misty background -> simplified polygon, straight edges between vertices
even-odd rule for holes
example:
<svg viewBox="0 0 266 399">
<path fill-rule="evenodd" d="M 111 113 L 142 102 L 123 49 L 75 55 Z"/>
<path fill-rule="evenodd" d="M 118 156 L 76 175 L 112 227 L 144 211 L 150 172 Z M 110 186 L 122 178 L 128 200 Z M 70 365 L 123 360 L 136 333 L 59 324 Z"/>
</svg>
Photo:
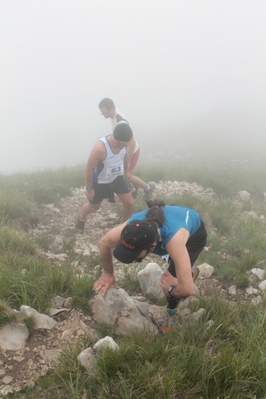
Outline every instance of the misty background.
<svg viewBox="0 0 266 399">
<path fill-rule="evenodd" d="M 262 0 L 167 0 L 37 0 L 0 0 L 0 41 L 1 45 L 0 78 L 0 172 L 8 173 L 82 164 L 86 162 L 90 151 L 96 140 L 111 132 L 111 123 L 100 114 L 98 104 L 103 97 L 111 97 L 117 106 L 128 118 L 136 138 L 141 146 L 141 162 L 148 153 L 170 148 L 178 153 L 190 152 L 215 151 L 223 157 L 223 147 L 230 149 L 233 158 L 243 146 L 245 155 L 255 159 L 260 153 L 264 156 L 266 139 L 266 72 L 266 3 Z"/>
</svg>

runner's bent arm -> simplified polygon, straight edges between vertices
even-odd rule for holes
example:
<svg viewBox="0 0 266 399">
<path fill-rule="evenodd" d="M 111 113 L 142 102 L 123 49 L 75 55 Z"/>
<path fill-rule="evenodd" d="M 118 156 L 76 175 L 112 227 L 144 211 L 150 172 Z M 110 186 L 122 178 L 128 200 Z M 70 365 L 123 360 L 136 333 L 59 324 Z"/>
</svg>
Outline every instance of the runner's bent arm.
<svg viewBox="0 0 266 399">
<path fill-rule="evenodd" d="M 134 140 L 134 136 L 130 141 L 128 147 L 127 145 L 127 150 L 126 155 L 124 161 L 124 174 L 127 180 L 131 178 L 131 172 L 129 171 L 130 163 L 131 159 L 133 155 L 136 143 L 135 138 Z"/>
<path fill-rule="evenodd" d="M 121 235 L 121 232 L 125 225 L 124 223 L 116 227 L 111 230 L 101 238 L 99 247 L 100 249 L 100 255 L 102 262 L 104 270 L 100 278 L 94 283 L 93 288 L 96 293 L 102 292 L 104 296 L 112 284 L 115 288 L 119 288 L 115 280 L 113 264 L 112 251 L 115 246 L 119 240 Z"/>
<path fill-rule="evenodd" d="M 192 278 L 191 269 L 191 265 L 189 255 L 186 247 L 186 243 L 189 237 L 189 233 L 186 229 L 182 228 L 170 239 L 166 246 L 166 250 L 173 261 L 175 266 L 176 274 L 177 278 L 171 275 L 169 271 L 164 272 L 161 278 L 161 286 L 163 289 L 166 296 L 170 296 L 167 292 L 167 288 L 172 285 L 176 286 L 171 293 L 172 296 L 178 299 L 186 298 L 188 296 L 194 294 L 194 283 Z"/>
<path fill-rule="evenodd" d="M 134 138 L 133 136 L 129 143 L 127 147 L 128 162 L 130 163 L 130 161 L 134 152 L 135 146 L 136 144 L 136 140 Z"/>
<path fill-rule="evenodd" d="M 129 160 L 127 152 L 126 153 L 124 159 L 124 175 L 126 176 L 129 172 Z"/>
<path fill-rule="evenodd" d="M 106 155 L 106 151 L 103 143 L 99 141 L 96 144 L 91 151 L 91 152 L 88 159 L 85 170 L 85 174 L 86 186 L 92 186 L 92 178 L 93 170 L 97 165 L 99 161 L 104 159 Z"/>
<path fill-rule="evenodd" d="M 122 224 L 112 229 L 103 236 L 100 241 L 99 247 L 100 251 L 100 255 L 102 262 L 104 270 L 104 272 L 108 273 L 113 274 L 113 264 L 112 251 L 113 249 L 116 245 L 120 238 L 121 234 L 122 231 L 125 225 L 125 223 Z"/>
</svg>

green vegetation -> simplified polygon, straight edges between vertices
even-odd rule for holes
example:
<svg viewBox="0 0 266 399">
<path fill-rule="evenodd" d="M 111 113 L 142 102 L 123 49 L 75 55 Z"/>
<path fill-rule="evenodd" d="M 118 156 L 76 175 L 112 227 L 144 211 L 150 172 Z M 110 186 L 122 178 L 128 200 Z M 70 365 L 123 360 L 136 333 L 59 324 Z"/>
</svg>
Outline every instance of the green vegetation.
<svg viewBox="0 0 266 399">
<path fill-rule="evenodd" d="M 39 380 L 38 386 L 33 390 L 27 392 L 27 398 L 37 398 L 38 392 L 47 390 L 49 398 L 115 398 L 122 399 L 126 398 L 135 399 L 142 398 L 146 399 L 199 398 L 205 399 L 222 398 L 240 399 L 253 397 L 264 398 L 265 390 L 266 366 L 265 358 L 266 342 L 265 316 L 259 308 L 251 305 L 242 305 L 232 308 L 228 304 L 217 299 L 211 302 L 202 300 L 202 304 L 207 312 L 200 322 L 184 321 L 180 327 L 175 332 L 168 335 L 152 337 L 145 333 L 135 334 L 116 340 L 120 347 L 119 351 L 106 350 L 101 354 L 97 356 L 97 374 L 90 374 L 81 367 L 77 360 L 77 355 L 85 348 L 93 344 L 87 339 L 83 339 L 64 350 L 61 358 L 61 362 L 56 374 L 47 376 Z M 208 329 L 205 323 L 211 319 L 215 321 Z"/>
<path fill-rule="evenodd" d="M 91 281 L 88 282 L 85 277 L 80 278 L 70 263 L 66 262 L 62 264 L 52 263 L 37 256 L 36 249 L 32 238 L 29 238 L 23 230 L 16 230 L 12 227 L 2 226 L 0 230 L 0 299 L 5 301 L 14 308 L 18 310 L 21 304 L 31 306 L 41 312 L 46 312 L 51 306 L 51 300 L 57 295 L 72 296 L 74 308 L 78 302 L 82 303 L 92 296 L 92 286 Z M 93 265 L 94 259 L 90 259 Z M 96 263 L 99 258 L 95 258 Z"/>
<path fill-rule="evenodd" d="M 33 333 L 36 326 L 36 321 L 34 317 L 35 316 L 28 316 L 23 319 L 23 321 L 30 333 Z"/>
<path fill-rule="evenodd" d="M 0 327 L 2 327 L 7 324 L 9 323 L 16 322 L 18 318 L 18 314 L 10 308 L 9 307 L 4 301 L 0 301 Z"/>
<path fill-rule="evenodd" d="M 89 374 L 77 360 L 77 355 L 93 343 L 87 338 L 82 338 L 64 349 L 57 370 L 39 379 L 35 387 L 10 396 L 27 398 L 116 399 L 222 399 L 265 398 L 266 360 L 266 321 L 264 305 L 238 304 L 234 307 L 218 298 L 208 299 L 199 297 L 198 308 L 204 307 L 207 311 L 200 321 L 194 322 L 185 319 L 173 334 L 152 336 L 143 333 L 115 339 L 120 347 L 119 351 L 106 350 L 97 357 L 97 373 Z M 17 174 L 8 176 L 0 175 L 0 325 L 16 320 L 16 312 L 22 304 L 31 306 L 41 313 L 48 312 L 56 295 L 72 298 L 72 305 L 90 314 L 89 301 L 93 294 L 91 270 L 101 262 L 98 256 L 88 259 L 85 273 L 80 275 L 73 265 L 81 257 L 73 252 L 74 240 L 70 233 L 65 234 L 64 249 L 70 257 L 65 262 L 49 261 L 40 257 L 39 249 L 48 249 L 51 237 L 30 235 L 26 232 L 41 216 L 40 205 L 51 202 L 56 203 L 60 197 L 71 194 L 71 189 L 84 185 L 83 167 Z M 265 170 L 259 166 L 259 160 L 243 164 L 233 165 L 224 159 L 217 166 L 212 155 L 203 166 L 197 157 L 184 161 L 166 162 L 164 166 L 139 167 L 137 174 L 146 180 L 174 180 L 195 181 L 203 186 L 212 188 L 216 194 L 212 197 L 202 198 L 188 193 L 171 198 L 162 198 L 167 203 L 185 204 L 194 208 L 201 214 L 208 231 L 208 249 L 201 254 L 200 262 L 206 262 L 214 266 L 216 279 L 228 281 L 240 288 L 248 287 L 249 282 L 246 272 L 254 267 L 266 268 L 266 240 L 265 227 L 266 207 L 262 194 L 266 189 Z M 124 277 L 118 283 L 132 295 L 140 293 L 140 288 L 136 277 L 139 265 L 124 269 Z M 252 202 L 248 204 L 237 204 L 234 200 L 238 190 L 248 190 L 252 196 Z M 113 335 L 113 328 L 103 324 L 96 327 L 100 336 Z M 34 336 L 34 321 L 29 317 L 23 320 Z M 136 212 L 144 206 L 138 199 L 134 206 Z M 245 216 L 245 212 L 253 211 L 258 217 Z M 213 320 L 213 324 L 205 325 L 209 320 Z M 148 299 L 156 304 L 155 297 Z"/>
<path fill-rule="evenodd" d="M 0 174 L 0 223 L 7 224 L 13 222 L 19 223 L 23 227 L 36 225 L 38 218 L 38 209 L 40 205 L 58 201 L 59 198 L 71 194 L 71 189 L 84 185 L 84 165 L 71 168 L 63 168 L 56 170 L 46 170 L 33 173 L 18 173 L 10 175 L 6 175 Z"/>
</svg>

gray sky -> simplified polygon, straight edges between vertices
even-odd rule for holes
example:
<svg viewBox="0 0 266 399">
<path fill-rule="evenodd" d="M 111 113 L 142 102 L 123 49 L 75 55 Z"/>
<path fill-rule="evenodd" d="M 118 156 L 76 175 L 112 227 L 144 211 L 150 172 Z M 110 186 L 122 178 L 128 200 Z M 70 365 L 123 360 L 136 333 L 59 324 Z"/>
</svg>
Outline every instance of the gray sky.
<svg viewBox="0 0 266 399">
<path fill-rule="evenodd" d="M 0 69 L 0 172 L 35 170 L 41 168 L 66 166 L 85 163 L 92 146 L 97 139 L 111 132 L 111 123 L 100 115 L 98 104 L 103 97 L 109 97 L 113 99 L 117 107 L 127 115 L 136 137 L 144 150 L 154 135 L 166 139 L 177 136 L 182 139 L 188 132 L 205 137 L 204 132 L 213 137 L 223 134 L 265 138 L 266 119 L 265 115 L 266 95 L 266 2 L 262 0 L 82 0 L 0 0 L 0 45 L 1 52 Z"/>
</svg>

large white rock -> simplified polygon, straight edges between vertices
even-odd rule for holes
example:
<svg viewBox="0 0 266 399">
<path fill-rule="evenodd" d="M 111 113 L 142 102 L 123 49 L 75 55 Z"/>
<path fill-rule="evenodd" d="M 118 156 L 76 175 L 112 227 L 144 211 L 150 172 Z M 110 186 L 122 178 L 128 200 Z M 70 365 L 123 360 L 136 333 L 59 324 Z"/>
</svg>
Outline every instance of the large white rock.
<svg viewBox="0 0 266 399">
<path fill-rule="evenodd" d="M 257 292 L 259 291 L 255 288 L 251 286 L 250 286 L 245 289 L 245 290 L 248 295 L 251 295 L 259 293 Z"/>
<path fill-rule="evenodd" d="M 160 286 L 160 279 L 163 272 L 160 266 L 156 263 L 148 263 L 145 268 L 139 271 L 137 277 L 142 291 L 145 296 L 149 296 L 150 295 L 163 298 L 164 296 L 163 292 Z"/>
<path fill-rule="evenodd" d="M 259 279 L 262 280 L 264 279 L 266 275 L 266 271 L 262 269 L 258 268 L 253 268 L 250 270 L 250 274 L 255 276 Z"/>
<path fill-rule="evenodd" d="M 214 267 L 206 263 L 204 263 L 198 266 L 198 267 L 200 271 L 199 278 L 207 278 L 211 277 L 214 272 Z"/>
<path fill-rule="evenodd" d="M 113 287 L 110 288 L 105 296 L 99 294 L 94 297 L 91 304 L 94 318 L 97 323 L 106 323 L 116 327 L 116 333 L 123 335 L 134 332 L 143 330 L 155 334 L 159 332 L 149 318 L 148 309 L 144 307 L 142 302 L 139 302 L 130 297 L 124 289 L 116 289 Z"/>
<path fill-rule="evenodd" d="M 4 326 L 0 329 L 0 346 L 5 346 L 7 350 L 19 350 L 24 348 L 27 340 L 29 336 L 29 332 L 25 324 L 19 323 L 11 323 Z"/>
<path fill-rule="evenodd" d="M 258 287 L 261 291 L 265 291 L 266 289 L 266 280 L 263 280 L 258 286 Z"/>
<path fill-rule="evenodd" d="M 117 343 L 116 343 L 112 337 L 108 336 L 107 336 L 97 341 L 93 346 L 93 350 L 97 353 L 102 352 L 105 348 L 109 348 L 115 350 L 119 349 L 119 347 Z"/>
<path fill-rule="evenodd" d="M 24 316 L 28 317 L 33 316 L 36 322 L 35 329 L 52 329 L 57 323 L 55 320 L 48 316 L 40 313 L 34 309 L 28 306 L 24 305 L 23 304 L 20 308 L 20 311 Z"/>
<path fill-rule="evenodd" d="M 77 358 L 84 368 L 85 368 L 90 372 L 94 372 L 96 371 L 95 364 L 95 358 L 96 354 L 95 353 L 91 347 L 89 347 L 82 351 L 77 357 Z"/>
</svg>

